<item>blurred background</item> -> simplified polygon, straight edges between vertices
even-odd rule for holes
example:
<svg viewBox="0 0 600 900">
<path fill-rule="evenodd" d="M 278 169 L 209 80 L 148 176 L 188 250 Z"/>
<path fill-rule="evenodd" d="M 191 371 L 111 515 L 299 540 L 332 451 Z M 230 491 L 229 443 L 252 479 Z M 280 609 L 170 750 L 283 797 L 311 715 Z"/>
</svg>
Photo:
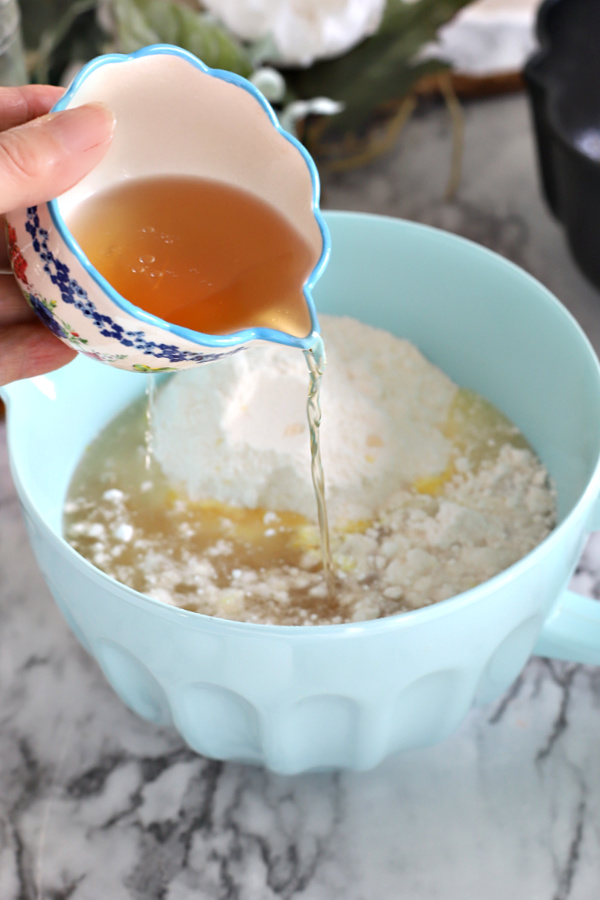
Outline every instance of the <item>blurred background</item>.
<svg viewBox="0 0 600 900">
<path fill-rule="evenodd" d="M 321 163 L 337 169 L 363 164 L 391 147 L 420 97 L 440 94 L 450 106 L 458 95 L 489 93 L 520 88 L 522 64 L 533 47 L 534 0 L 285 0 L 43 0 L 0 0 L 0 11 L 20 6 L 24 61 L 29 81 L 67 84 L 82 64 L 102 52 L 131 52 L 156 41 L 176 44 L 198 55 L 208 66 L 232 70 L 258 83 L 288 124 L 294 128 Z M 24 71 L 16 58 L 13 79 Z"/>
</svg>

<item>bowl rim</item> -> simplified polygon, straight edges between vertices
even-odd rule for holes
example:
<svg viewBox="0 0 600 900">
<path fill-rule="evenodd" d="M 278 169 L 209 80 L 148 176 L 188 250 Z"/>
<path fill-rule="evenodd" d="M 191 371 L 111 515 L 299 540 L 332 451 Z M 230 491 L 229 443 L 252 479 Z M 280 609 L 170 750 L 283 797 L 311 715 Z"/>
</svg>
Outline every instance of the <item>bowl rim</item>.
<svg viewBox="0 0 600 900">
<path fill-rule="evenodd" d="M 313 636 L 319 639 L 329 636 L 338 638 L 355 637 L 366 631 L 373 635 L 400 628 L 410 628 L 439 618 L 477 603 L 536 566 L 547 556 L 551 556 L 565 534 L 579 518 L 589 519 L 595 506 L 600 506 L 600 451 L 586 485 L 573 507 L 545 538 L 523 557 L 491 578 L 465 591 L 423 607 L 369 620 L 331 624 L 280 625 L 269 623 L 256 623 L 218 617 L 173 606 L 135 590 L 103 572 L 82 556 L 39 514 L 21 481 L 11 452 L 10 408 L 12 399 L 9 391 L 0 387 L 0 393 L 7 401 L 7 432 L 12 475 L 21 503 L 33 512 L 57 550 L 70 556 L 74 565 L 96 581 L 106 582 L 112 593 L 117 589 L 125 600 L 152 613 L 186 622 L 186 627 L 250 631 L 257 637 L 264 635 L 289 639 L 305 640 Z M 468 238 L 428 225 L 387 215 L 339 210 L 326 211 L 326 219 L 351 221 L 356 220 L 376 225 L 380 223 L 432 236 L 446 244 L 466 246 L 494 265 L 509 269 L 529 287 L 534 289 L 545 304 L 557 309 L 585 347 L 593 365 L 600 395 L 600 361 L 588 337 L 573 315 L 549 289 L 527 271 L 498 253 Z"/>
<path fill-rule="evenodd" d="M 63 95 L 52 108 L 52 113 L 66 110 L 80 88 L 92 73 L 107 65 L 126 65 L 148 57 L 176 56 L 203 73 L 243 89 L 257 101 L 275 130 L 299 152 L 308 169 L 311 181 L 311 211 L 320 231 L 322 244 L 321 253 L 303 286 L 303 292 L 311 323 L 309 334 L 301 338 L 269 327 L 248 328 L 225 335 L 213 335 L 200 332 L 169 322 L 135 305 L 122 296 L 92 264 L 76 241 L 66 223 L 59 206 L 60 196 L 47 202 L 47 206 L 54 226 L 69 249 L 89 276 L 121 311 L 143 323 L 159 329 L 201 347 L 228 348 L 258 340 L 275 342 L 307 350 L 315 345 L 315 337 L 320 331 L 312 290 L 327 265 L 331 250 L 331 241 L 328 229 L 320 209 L 320 179 L 316 165 L 310 154 L 297 138 L 282 127 L 273 108 L 256 86 L 246 78 L 233 72 L 209 67 L 189 51 L 170 44 L 153 44 L 129 54 L 109 53 L 94 58 L 79 71 Z"/>
</svg>

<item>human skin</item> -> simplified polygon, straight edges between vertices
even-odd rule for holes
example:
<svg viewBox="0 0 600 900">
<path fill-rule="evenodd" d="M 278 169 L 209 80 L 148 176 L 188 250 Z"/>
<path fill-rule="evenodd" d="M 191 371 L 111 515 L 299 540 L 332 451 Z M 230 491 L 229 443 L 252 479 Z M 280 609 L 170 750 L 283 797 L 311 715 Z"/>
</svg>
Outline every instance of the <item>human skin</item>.
<svg viewBox="0 0 600 900">
<path fill-rule="evenodd" d="M 75 351 L 58 340 L 37 318 L 24 299 L 10 270 L 6 240 L 1 237 L 4 232 L 4 214 L 10 210 L 45 202 L 67 190 L 88 173 L 101 159 L 109 146 L 114 128 L 114 115 L 102 104 L 88 104 L 77 108 L 55 113 L 48 112 L 64 92 L 62 88 L 42 85 L 31 85 L 19 88 L 0 87 L 0 385 L 16 380 L 42 374 L 65 365 L 75 356 Z"/>
</svg>

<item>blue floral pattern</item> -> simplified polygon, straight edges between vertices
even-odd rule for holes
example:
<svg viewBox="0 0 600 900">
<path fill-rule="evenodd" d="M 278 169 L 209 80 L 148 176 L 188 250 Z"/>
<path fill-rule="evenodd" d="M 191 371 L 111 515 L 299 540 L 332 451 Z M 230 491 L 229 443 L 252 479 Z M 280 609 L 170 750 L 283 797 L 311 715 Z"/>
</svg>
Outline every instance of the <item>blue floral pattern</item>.
<svg viewBox="0 0 600 900">
<path fill-rule="evenodd" d="M 198 364 L 212 361 L 237 352 L 241 347 L 215 353 L 183 350 L 175 344 L 159 343 L 148 339 L 143 330 L 128 330 L 107 315 L 100 312 L 83 287 L 72 277 L 68 266 L 55 257 L 48 244 L 48 231 L 41 227 L 37 206 L 28 207 L 25 228 L 31 238 L 32 248 L 42 262 L 44 270 L 60 293 L 62 301 L 78 310 L 95 325 L 102 337 L 117 341 L 121 346 L 159 360 L 165 360 L 171 363 L 189 362 Z M 55 312 L 56 302 L 46 300 L 32 293 L 28 297 L 29 303 L 42 321 L 56 335 L 73 343 L 86 343 L 64 322 L 58 318 Z M 106 361 L 126 358 L 128 354 L 110 355 L 92 353 Z M 169 367 L 154 368 L 143 366 L 133 366 L 139 371 L 166 371 Z M 84 347 L 78 348 L 89 353 Z"/>
</svg>

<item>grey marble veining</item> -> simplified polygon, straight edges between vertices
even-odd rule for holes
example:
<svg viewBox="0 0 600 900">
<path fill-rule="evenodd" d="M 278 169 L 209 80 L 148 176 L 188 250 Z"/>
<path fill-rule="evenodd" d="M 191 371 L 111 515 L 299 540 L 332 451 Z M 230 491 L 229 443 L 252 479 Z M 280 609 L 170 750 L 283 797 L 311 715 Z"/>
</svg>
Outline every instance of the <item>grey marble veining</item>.
<svg viewBox="0 0 600 900">
<path fill-rule="evenodd" d="M 500 701 L 472 712 L 459 731 L 442 745 L 396 757 L 369 773 L 280 777 L 255 769 L 209 761 L 190 752 L 174 734 L 144 723 L 122 705 L 66 627 L 32 559 L 9 474 L 3 432 L 0 436 L 0 900 L 406 900 L 594 900 L 600 893 L 600 669 L 534 659 Z M 493 247 L 531 271 L 558 293 L 600 348 L 600 298 L 574 268 L 559 228 L 550 220 L 539 197 L 524 97 L 468 105 L 464 179 L 455 202 L 441 201 L 449 159 L 449 133 L 445 110 L 433 107 L 411 122 L 394 152 L 364 172 L 324 178 L 325 205 L 401 215 L 445 227 Z M 590 539 L 572 586 L 580 592 L 600 597 L 600 534 Z"/>
</svg>

